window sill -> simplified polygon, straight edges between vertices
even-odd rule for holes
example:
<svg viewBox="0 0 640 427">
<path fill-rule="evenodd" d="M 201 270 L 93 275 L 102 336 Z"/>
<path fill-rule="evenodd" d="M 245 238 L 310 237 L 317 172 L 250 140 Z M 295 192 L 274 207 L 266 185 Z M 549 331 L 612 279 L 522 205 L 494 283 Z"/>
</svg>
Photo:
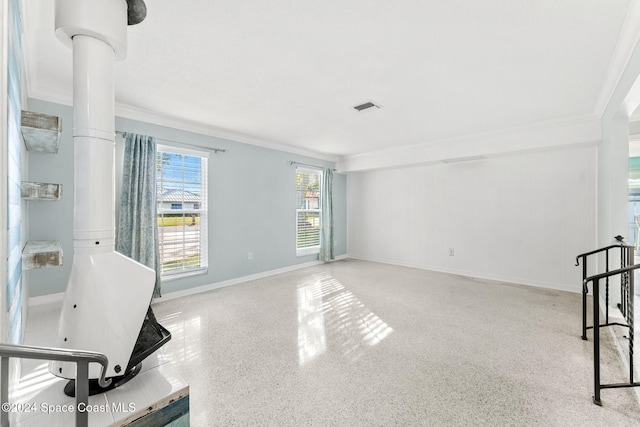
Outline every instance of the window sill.
<svg viewBox="0 0 640 427">
<path fill-rule="evenodd" d="M 182 272 L 170 273 L 161 276 L 161 283 L 168 282 L 193 276 L 208 274 L 208 267 L 204 267 L 202 268 L 194 269 Z"/>
<path fill-rule="evenodd" d="M 296 250 L 296 256 L 298 257 L 310 255 L 319 254 L 320 250 L 320 249 L 319 245 L 315 247 L 311 247 L 307 248 L 299 249 Z"/>
</svg>

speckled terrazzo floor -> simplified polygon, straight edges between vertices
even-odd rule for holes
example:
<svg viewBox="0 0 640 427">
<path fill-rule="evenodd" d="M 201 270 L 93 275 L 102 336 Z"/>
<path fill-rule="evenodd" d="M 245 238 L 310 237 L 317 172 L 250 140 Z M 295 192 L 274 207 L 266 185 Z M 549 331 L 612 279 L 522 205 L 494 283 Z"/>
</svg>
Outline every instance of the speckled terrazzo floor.
<svg viewBox="0 0 640 427">
<path fill-rule="evenodd" d="M 580 339 L 581 295 L 532 287 L 491 282 L 409 268 L 346 259 L 153 305 L 160 322 L 172 332 L 173 338 L 163 351 L 191 387 L 191 426 L 236 426 L 261 425 L 284 426 L 419 426 L 534 426 L 611 426 L 640 425 L 640 404 L 632 389 L 603 390 L 603 408 L 592 404 L 592 343 Z M 623 365 L 608 333 L 603 333 L 602 366 L 603 382 L 624 381 Z"/>
</svg>

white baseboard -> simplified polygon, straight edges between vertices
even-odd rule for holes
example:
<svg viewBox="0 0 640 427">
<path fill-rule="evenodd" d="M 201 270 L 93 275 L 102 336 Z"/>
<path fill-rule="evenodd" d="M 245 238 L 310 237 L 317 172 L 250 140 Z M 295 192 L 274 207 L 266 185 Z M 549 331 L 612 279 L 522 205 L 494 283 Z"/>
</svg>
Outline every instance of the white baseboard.
<svg viewBox="0 0 640 427">
<path fill-rule="evenodd" d="M 249 275 L 201 286 L 168 293 L 159 298 L 154 298 L 151 304 L 159 302 L 166 301 L 215 289 L 271 276 L 325 263 L 321 261 L 313 261 L 309 262 Z M 62 302 L 64 298 L 64 292 L 50 294 L 41 296 L 29 297 L 28 306 L 37 306 L 47 304 Z M 346 259 L 347 255 L 336 256 L 335 261 Z"/>
<path fill-rule="evenodd" d="M 576 293 L 582 293 L 582 287 L 580 282 L 575 287 L 563 284 L 524 280 L 519 278 L 507 277 L 478 273 L 470 271 L 429 266 L 420 265 L 400 262 L 392 260 L 379 259 L 350 255 L 349 253 L 348 257 L 354 259 L 413 268 L 450 274 L 461 276 L 506 283 L 516 284 L 543 288 L 569 292 Z"/>
<path fill-rule="evenodd" d="M 299 264 L 249 275 L 210 284 L 164 294 L 162 297 L 153 299 L 152 304 L 201 293 L 241 283 L 268 277 L 317 265 L 324 264 L 322 261 L 313 261 L 305 263 Z M 341 260 L 347 258 L 347 255 L 344 255 L 336 257 L 335 261 Z"/>
<path fill-rule="evenodd" d="M 379 259 L 357 256 L 347 254 L 336 257 L 336 261 L 350 258 L 360 260 L 420 269 L 477 278 L 487 280 L 518 284 L 577 293 L 582 293 L 581 285 L 575 288 L 567 286 L 550 283 L 525 281 L 520 279 L 514 278 L 480 274 L 461 270 L 438 268 L 399 262 L 392 260 Z M 152 303 L 171 300 L 185 296 L 192 295 L 236 284 L 267 277 L 324 263 L 320 261 L 313 261 L 305 263 L 249 275 L 201 286 L 168 293 L 159 298 L 154 299 Z M 63 301 L 64 293 L 59 293 L 29 298 L 29 306 L 34 306 Z"/>
<path fill-rule="evenodd" d="M 64 298 L 64 292 L 59 292 L 61 293 L 57 293 L 34 297 L 30 297 L 28 301 L 28 306 L 30 307 L 48 304 L 62 302 Z"/>
</svg>

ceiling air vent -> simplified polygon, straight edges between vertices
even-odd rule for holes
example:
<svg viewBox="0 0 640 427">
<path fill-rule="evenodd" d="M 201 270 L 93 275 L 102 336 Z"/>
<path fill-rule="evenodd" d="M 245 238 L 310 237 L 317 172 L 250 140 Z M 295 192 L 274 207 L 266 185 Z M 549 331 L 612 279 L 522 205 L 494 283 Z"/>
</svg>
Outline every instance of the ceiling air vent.
<svg viewBox="0 0 640 427">
<path fill-rule="evenodd" d="M 377 108 L 381 108 L 381 106 L 373 102 L 370 101 L 365 103 L 352 107 L 358 111 L 363 111 L 374 107 Z"/>
</svg>

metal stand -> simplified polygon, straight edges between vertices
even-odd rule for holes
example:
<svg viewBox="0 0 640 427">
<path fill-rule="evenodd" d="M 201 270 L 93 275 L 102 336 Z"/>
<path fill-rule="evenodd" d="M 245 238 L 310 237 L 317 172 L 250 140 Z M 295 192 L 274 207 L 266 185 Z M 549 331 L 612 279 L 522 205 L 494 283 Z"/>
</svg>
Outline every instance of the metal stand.
<svg viewBox="0 0 640 427">
<path fill-rule="evenodd" d="M 151 306 L 149 307 L 142 326 L 132 354 L 124 374 L 120 376 L 109 377 L 110 384 L 105 386 L 95 379 L 89 379 L 89 396 L 91 396 L 108 391 L 123 385 L 132 379 L 141 371 L 142 361 L 168 342 L 171 338 L 171 334 L 168 330 L 158 323 Z M 64 393 L 68 396 L 75 397 L 75 380 L 70 380 L 64 388 Z"/>
<path fill-rule="evenodd" d="M 98 379 L 89 379 L 87 391 L 89 396 L 91 396 L 106 392 L 125 384 L 131 380 L 141 371 L 142 364 L 141 362 L 123 376 L 106 378 L 112 382 L 107 386 L 103 388 Z M 75 397 L 76 385 L 76 380 L 69 380 L 63 390 L 65 394 L 70 397 Z M 80 392 L 80 387 L 78 387 L 78 388 Z"/>
</svg>

